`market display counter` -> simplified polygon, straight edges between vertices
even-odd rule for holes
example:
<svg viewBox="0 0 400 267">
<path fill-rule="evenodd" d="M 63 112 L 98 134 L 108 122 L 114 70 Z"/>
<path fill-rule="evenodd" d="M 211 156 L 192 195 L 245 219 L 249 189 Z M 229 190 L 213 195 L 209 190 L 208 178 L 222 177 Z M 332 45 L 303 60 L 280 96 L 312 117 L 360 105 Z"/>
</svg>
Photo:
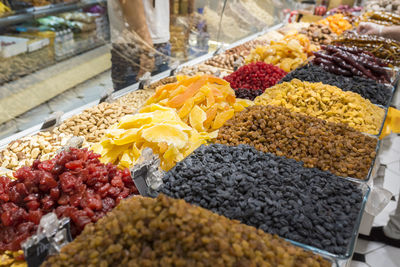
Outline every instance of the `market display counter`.
<svg viewBox="0 0 400 267">
<path fill-rule="evenodd" d="M 53 212 L 60 218 L 70 218 L 73 241 L 46 261 L 44 266 L 149 264 L 188 264 L 223 265 L 280 264 L 315 266 L 343 265 L 349 262 L 353 253 L 363 214 L 371 189 L 369 185 L 380 144 L 379 139 L 398 80 L 396 68 L 388 70 L 388 63 L 396 65 L 396 58 L 383 58 L 382 54 L 367 53 L 357 47 L 340 52 L 341 46 L 317 47 L 318 43 L 297 32 L 288 34 L 278 25 L 275 29 L 259 33 L 222 49 L 115 93 L 103 103 L 65 115 L 56 127 L 37 135 L 38 126 L 28 130 L 35 135 L 28 137 L 14 136 L 3 142 L 4 148 L 0 152 L 0 162 L 6 176 L 0 178 L 0 188 L 10 189 L 1 191 L 2 225 L 0 247 L 11 260 L 10 252 L 23 248 L 27 251 L 26 238 L 35 233 L 43 215 Z M 327 17 L 323 23 L 337 33 L 349 29 L 342 16 Z M 342 55 L 347 65 L 330 57 L 329 50 Z M 236 63 L 230 61 L 235 53 Z M 357 62 L 352 59 L 364 58 Z"/>
</svg>

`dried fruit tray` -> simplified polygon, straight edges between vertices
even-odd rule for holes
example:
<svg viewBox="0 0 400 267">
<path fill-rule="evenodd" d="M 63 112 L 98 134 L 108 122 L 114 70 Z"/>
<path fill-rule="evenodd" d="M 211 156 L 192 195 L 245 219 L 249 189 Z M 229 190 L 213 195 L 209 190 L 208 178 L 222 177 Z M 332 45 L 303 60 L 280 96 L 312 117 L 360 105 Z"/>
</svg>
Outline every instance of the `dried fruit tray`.
<svg viewBox="0 0 400 267">
<path fill-rule="evenodd" d="M 364 183 L 367 183 L 370 179 L 372 175 L 375 165 L 377 157 L 378 157 L 378 153 L 381 145 L 381 140 L 378 139 L 378 141 L 375 152 L 376 154 L 371 164 L 371 166 L 368 173 L 367 177 L 363 180 L 358 179 L 354 178 L 349 178 L 347 179 L 353 180 L 360 181 Z"/>
<path fill-rule="evenodd" d="M 316 254 L 320 255 L 329 260 L 335 263 L 336 266 L 339 266 L 340 261 L 348 260 L 353 254 L 355 247 L 356 242 L 358 235 L 359 229 L 364 211 L 367 200 L 370 193 L 370 187 L 365 183 L 363 183 L 358 180 L 349 180 L 353 183 L 356 184 L 363 194 L 363 198 L 360 210 L 356 220 L 354 226 L 351 239 L 347 247 L 346 252 L 344 255 L 333 254 L 333 253 L 308 245 L 287 239 L 287 240 L 293 244 L 303 248 L 304 249 L 311 251 Z"/>
<path fill-rule="evenodd" d="M 377 106 L 385 110 L 385 111 L 382 122 L 380 129 L 378 133 L 379 134 L 373 135 L 371 135 L 371 136 L 379 138 L 379 137 L 381 134 L 383 130 L 384 124 L 386 120 L 388 113 L 388 107 L 387 107 L 380 105 L 375 105 Z M 392 96 L 393 98 L 393 93 Z"/>
</svg>

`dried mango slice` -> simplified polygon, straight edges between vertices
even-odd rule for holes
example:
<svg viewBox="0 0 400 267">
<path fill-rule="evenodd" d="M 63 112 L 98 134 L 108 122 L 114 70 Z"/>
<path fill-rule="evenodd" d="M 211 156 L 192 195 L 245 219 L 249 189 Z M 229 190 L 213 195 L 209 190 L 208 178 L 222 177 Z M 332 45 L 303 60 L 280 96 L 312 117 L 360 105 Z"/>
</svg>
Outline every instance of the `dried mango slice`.
<svg viewBox="0 0 400 267">
<path fill-rule="evenodd" d="M 125 151 L 127 152 L 124 152 L 119 162 L 119 166 L 123 167 L 124 168 L 128 168 L 133 164 L 133 160 L 131 156 L 130 155 L 129 151 Z"/>
<path fill-rule="evenodd" d="M 195 105 L 190 113 L 189 118 L 190 123 L 194 129 L 198 130 L 196 131 L 202 132 L 204 131 L 204 127 L 203 123 L 204 123 L 207 117 L 206 112 L 203 111 L 200 107 L 196 105 L 196 107 Z"/>
<path fill-rule="evenodd" d="M 129 144 L 125 144 L 127 145 L 119 146 L 115 146 L 111 149 L 107 149 L 104 154 L 103 152 L 101 155 L 100 161 L 103 163 L 115 163 L 120 155 L 121 154 L 129 148 Z"/>
<path fill-rule="evenodd" d="M 139 112 L 142 113 L 146 113 L 153 112 L 158 110 L 159 111 L 170 111 L 170 108 L 157 104 L 150 104 L 152 105 L 143 106 L 145 107 L 141 108 Z"/>
<path fill-rule="evenodd" d="M 192 98 L 185 102 L 185 103 L 181 108 L 179 111 L 179 116 L 180 118 L 184 118 L 189 115 L 189 114 L 193 107 L 195 103 L 194 102 L 194 98 Z"/>
<path fill-rule="evenodd" d="M 134 142 L 137 138 L 137 135 L 141 128 L 133 128 L 135 129 L 130 129 L 128 130 L 118 138 L 113 140 L 113 143 L 117 145 L 123 145 Z"/>
<path fill-rule="evenodd" d="M 152 121 L 152 117 L 148 114 L 146 113 L 142 113 L 144 114 L 128 115 L 121 118 L 119 123 L 118 126 L 119 129 L 128 129 L 138 127 L 142 126 L 141 125 L 150 123 Z"/>
<path fill-rule="evenodd" d="M 150 142 L 154 142 L 158 143 L 161 142 L 165 142 L 176 147 L 180 149 L 184 147 L 188 141 L 188 136 L 184 131 L 183 133 L 182 128 L 177 126 L 168 124 L 157 124 L 142 131 L 142 137 L 146 140 Z"/>
<path fill-rule="evenodd" d="M 228 120 L 233 117 L 234 113 L 234 110 L 232 109 L 228 109 L 230 110 L 224 111 L 216 115 L 214 122 L 212 126 L 213 129 L 218 129 L 223 126 L 224 123 Z"/>
<path fill-rule="evenodd" d="M 227 121 L 223 117 L 231 113 L 231 111 L 221 116 L 217 123 L 213 123 L 217 114 L 230 110 L 241 111 L 245 107 L 251 104 L 244 102 L 237 103 L 234 91 L 225 80 L 215 77 L 207 75 L 198 75 L 193 77 L 179 76 L 175 84 L 157 88 L 157 93 L 146 102 L 149 103 L 156 103 L 159 105 L 175 108 L 178 110 L 178 114 L 180 118 L 198 131 L 209 131 L 214 130 L 213 126 L 221 125 L 221 122 Z M 145 107 L 140 111 L 153 111 Z M 191 115 L 192 111 L 198 115 Z M 203 112 L 200 109 L 205 112 L 205 120 Z M 203 121 L 201 125 L 198 121 Z"/>
<path fill-rule="evenodd" d="M 176 108 L 181 107 L 185 102 L 187 100 L 195 95 L 205 83 L 207 80 L 208 76 L 203 76 L 195 82 L 188 86 L 184 93 L 175 96 L 170 100 L 169 100 L 167 104 L 169 107 Z"/>
<path fill-rule="evenodd" d="M 206 128 L 210 128 L 211 124 L 213 121 L 216 115 L 218 110 L 218 107 L 215 103 L 213 106 L 206 111 L 206 120 L 204 122 L 204 127 Z"/>
</svg>

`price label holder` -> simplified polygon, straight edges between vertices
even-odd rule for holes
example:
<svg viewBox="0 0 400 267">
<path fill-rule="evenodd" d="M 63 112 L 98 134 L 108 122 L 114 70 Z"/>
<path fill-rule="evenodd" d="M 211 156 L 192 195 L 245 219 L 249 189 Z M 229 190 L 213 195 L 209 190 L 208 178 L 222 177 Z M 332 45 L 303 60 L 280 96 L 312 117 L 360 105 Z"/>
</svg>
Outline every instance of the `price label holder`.
<svg viewBox="0 0 400 267">
<path fill-rule="evenodd" d="M 150 72 L 146 72 L 140 79 L 139 77 L 139 85 L 138 89 L 143 89 L 151 83 L 151 74 Z"/>
<path fill-rule="evenodd" d="M 58 112 L 54 112 L 47 117 L 43 123 L 40 129 L 40 131 L 47 131 L 55 127 L 60 123 L 62 115 L 65 114 L 61 111 L 56 111 Z"/>
<path fill-rule="evenodd" d="M 177 60 L 171 63 L 173 64 L 170 64 L 170 70 L 171 68 L 170 76 L 175 76 L 177 71 L 180 64 L 181 63 Z"/>
<path fill-rule="evenodd" d="M 138 162 L 131 170 L 131 174 L 136 187 L 139 191 L 140 195 L 148 197 L 156 197 L 158 194 L 157 190 L 162 184 L 162 179 L 164 175 L 164 171 L 160 170 L 160 160 L 158 156 L 154 154 L 151 148 L 147 148 L 143 150 L 141 155 L 137 161 Z"/>
<path fill-rule="evenodd" d="M 112 102 L 113 100 L 112 94 L 114 91 L 115 90 L 111 88 L 106 90 L 105 91 L 101 96 L 100 101 L 99 99 L 99 104 L 103 103 L 104 102 Z"/>
<path fill-rule="evenodd" d="M 152 197 L 152 193 L 151 195 L 150 190 L 148 183 L 147 185 L 146 179 L 148 175 L 149 167 L 148 165 L 145 165 L 131 172 L 131 173 L 136 187 L 141 195 L 147 197 Z"/>
<path fill-rule="evenodd" d="M 63 218 L 58 220 L 55 213 L 48 213 L 41 218 L 39 226 L 36 234 L 32 236 L 23 243 L 22 246 L 24 253 L 25 260 L 27 261 L 28 267 L 38 267 L 45 261 L 48 256 L 58 254 L 63 246 L 67 244 L 72 241 L 70 229 L 70 222 L 69 218 Z"/>
<path fill-rule="evenodd" d="M 214 51 L 213 56 L 216 56 L 223 52 L 223 45 L 221 45 Z"/>
<path fill-rule="evenodd" d="M 234 64 L 234 71 L 235 71 L 244 64 L 243 60 L 241 57 L 239 58 L 236 60 L 235 59 L 233 66 Z"/>
</svg>

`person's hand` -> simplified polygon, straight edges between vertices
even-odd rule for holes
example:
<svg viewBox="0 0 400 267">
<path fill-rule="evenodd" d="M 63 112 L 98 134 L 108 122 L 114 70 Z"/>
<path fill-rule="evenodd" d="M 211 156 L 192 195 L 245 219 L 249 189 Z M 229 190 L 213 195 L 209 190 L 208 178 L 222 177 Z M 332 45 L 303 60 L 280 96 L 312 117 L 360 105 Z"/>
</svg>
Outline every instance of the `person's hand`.
<svg viewBox="0 0 400 267">
<path fill-rule="evenodd" d="M 150 54 L 145 52 L 140 55 L 140 69 L 137 76 L 137 79 L 141 78 L 146 72 L 152 72 L 155 66 L 155 62 L 154 55 L 150 55 Z"/>
<path fill-rule="evenodd" d="M 361 22 L 357 29 L 357 33 L 361 34 L 372 35 L 380 35 L 382 34 L 382 30 L 384 26 L 373 23 L 367 22 Z"/>
</svg>

